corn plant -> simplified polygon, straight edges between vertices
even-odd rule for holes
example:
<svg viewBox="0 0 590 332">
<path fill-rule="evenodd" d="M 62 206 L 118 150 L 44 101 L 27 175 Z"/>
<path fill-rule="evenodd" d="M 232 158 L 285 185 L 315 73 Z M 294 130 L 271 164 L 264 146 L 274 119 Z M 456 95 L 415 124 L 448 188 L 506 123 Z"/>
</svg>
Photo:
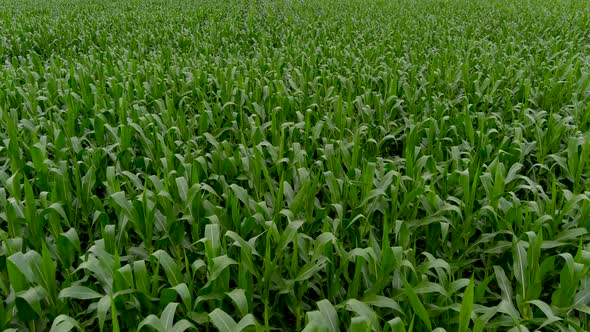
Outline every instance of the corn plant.
<svg viewBox="0 0 590 332">
<path fill-rule="evenodd" d="M 148 1 L 0 0 L 0 331 L 366 331 L 588 331 L 590 325 L 590 4 L 579 0 L 423 0 L 184 0 Z"/>
</svg>

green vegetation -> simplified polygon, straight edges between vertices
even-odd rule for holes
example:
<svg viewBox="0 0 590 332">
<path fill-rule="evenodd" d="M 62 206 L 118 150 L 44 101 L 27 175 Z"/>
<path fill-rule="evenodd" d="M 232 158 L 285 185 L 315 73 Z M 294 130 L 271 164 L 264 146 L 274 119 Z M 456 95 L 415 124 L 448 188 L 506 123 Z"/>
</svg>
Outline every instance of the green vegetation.
<svg viewBox="0 0 590 332">
<path fill-rule="evenodd" d="M 185 0 L 153 1 L 133 0 L 0 0 L 0 331 L 86 330 L 93 331 L 275 330 L 336 331 L 587 331 L 590 325 L 590 4 L 580 0 Z"/>
</svg>

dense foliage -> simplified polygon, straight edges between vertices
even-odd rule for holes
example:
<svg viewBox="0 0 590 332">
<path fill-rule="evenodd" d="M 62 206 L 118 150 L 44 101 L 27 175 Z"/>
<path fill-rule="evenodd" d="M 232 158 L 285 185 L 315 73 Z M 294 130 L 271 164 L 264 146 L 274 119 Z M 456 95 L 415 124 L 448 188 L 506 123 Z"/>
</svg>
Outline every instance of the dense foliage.
<svg viewBox="0 0 590 332">
<path fill-rule="evenodd" d="M 590 4 L 580 0 L 179 0 L 159 1 L 121 0 L 0 0 L 0 330 L 182 331 L 187 330 L 426 331 L 584 331 L 590 329 Z"/>
</svg>

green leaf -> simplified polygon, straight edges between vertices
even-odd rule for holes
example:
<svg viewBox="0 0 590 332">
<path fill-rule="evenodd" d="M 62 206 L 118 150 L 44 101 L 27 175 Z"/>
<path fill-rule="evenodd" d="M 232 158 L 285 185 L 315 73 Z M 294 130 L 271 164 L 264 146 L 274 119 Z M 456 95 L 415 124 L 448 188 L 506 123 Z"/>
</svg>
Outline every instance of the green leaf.
<svg viewBox="0 0 590 332">
<path fill-rule="evenodd" d="M 306 332 L 328 331 L 329 330 L 323 314 L 319 311 L 308 311 L 306 314 L 306 327 L 301 331 Z"/>
<path fill-rule="evenodd" d="M 230 187 L 236 196 L 246 207 L 250 208 L 250 198 L 246 190 L 243 188 L 235 184 L 231 184 Z"/>
<path fill-rule="evenodd" d="M 99 301 L 97 305 L 97 315 L 99 322 L 99 327 L 100 331 L 103 331 L 105 320 L 106 322 L 106 316 L 111 305 L 111 297 L 108 295 L 102 297 Z"/>
<path fill-rule="evenodd" d="M 179 177 L 177 178 L 176 179 L 176 183 L 178 190 L 179 196 L 183 202 L 187 202 L 188 192 L 188 184 L 185 178 L 183 177 Z"/>
<path fill-rule="evenodd" d="M 174 321 L 174 317 L 176 313 L 176 310 L 178 306 L 178 303 L 169 303 L 166 307 L 162 313 L 160 320 L 166 331 L 170 330 L 173 326 Z"/>
<path fill-rule="evenodd" d="M 248 327 L 253 326 L 257 327 L 257 323 L 253 315 L 251 314 L 247 314 L 241 319 L 237 327 L 239 332 L 240 331 L 244 330 Z"/>
<path fill-rule="evenodd" d="M 137 261 L 133 263 L 134 278 L 136 287 L 138 291 L 143 293 L 147 295 L 150 293 L 150 285 L 149 278 L 146 266 L 145 261 L 141 260 L 142 261 Z"/>
<path fill-rule="evenodd" d="M 322 300 L 317 303 L 320 312 L 323 316 L 327 323 L 330 332 L 335 332 L 339 331 L 339 321 L 337 313 L 333 305 L 327 300 Z"/>
<path fill-rule="evenodd" d="M 47 292 L 40 286 L 30 288 L 25 291 L 19 292 L 16 296 L 16 307 L 18 311 L 17 313 L 20 320 L 25 321 L 30 321 L 39 319 L 43 314 L 42 307 L 42 303 L 47 297 Z"/>
<path fill-rule="evenodd" d="M 459 317 L 459 327 L 458 332 L 464 332 L 468 331 L 469 322 L 473 311 L 474 299 L 474 281 L 473 277 L 472 277 L 468 286 L 464 293 L 461 305 L 461 309 Z"/>
<path fill-rule="evenodd" d="M 352 317 L 351 322 L 351 326 L 350 331 L 353 332 L 369 332 L 372 330 L 371 327 L 371 321 L 365 316 L 358 316 L 356 317 Z"/>
<path fill-rule="evenodd" d="M 527 252 L 524 246 L 522 241 L 518 241 L 515 245 L 513 249 L 514 265 L 514 272 L 518 283 L 520 287 L 518 288 L 521 295 L 523 299 L 527 299 L 527 293 L 526 291 L 528 283 L 527 281 L 528 271 L 528 265 Z"/>
<path fill-rule="evenodd" d="M 211 271 L 209 276 L 209 280 L 213 280 L 217 279 L 222 272 L 227 269 L 230 265 L 232 265 L 239 264 L 234 260 L 225 255 L 217 257 L 216 256 L 213 260 L 213 267 Z"/>
<path fill-rule="evenodd" d="M 302 267 L 295 278 L 296 281 L 302 281 L 307 280 L 313 276 L 317 274 L 317 272 L 323 270 L 325 267 L 327 263 L 327 258 L 322 256 L 322 257 L 318 258 L 318 260 L 314 262 L 311 262 Z"/>
<path fill-rule="evenodd" d="M 510 332 L 527 332 L 531 331 L 525 326 L 520 324 L 516 326 L 507 331 Z"/>
<path fill-rule="evenodd" d="M 162 250 L 158 250 L 151 255 L 156 258 L 157 258 L 160 264 L 163 268 L 167 278 L 171 285 L 175 286 L 179 284 L 183 281 L 183 278 L 180 270 L 179 265 L 176 261 L 172 259 L 168 253 Z"/>
<path fill-rule="evenodd" d="M 544 313 L 547 318 L 539 328 L 540 329 L 555 322 L 562 320 L 561 318 L 556 316 L 550 306 L 544 302 L 539 300 L 532 300 L 527 302 L 536 306 Z"/>
<path fill-rule="evenodd" d="M 370 296 L 366 296 L 362 298 L 362 302 L 363 302 L 372 306 L 391 309 L 402 315 L 404 315 L 403 309 L 401 307 L 398 302 L 393 299 L 389 297 L 382 296 L 376 295 L 372 295 Z"/>
<path fill-rule="evenodd" d="M 216 224 L 207 224 L 205 227 L 205 239 L 210 241 L 213 252 L 216 257 L 219 253 L 221 246 L 221 242 L 220 225 Z M 209 257 L 212 258 L 214 257 Z"/>
<path fill-rule="evenodd" d="M 590 304 L 590 290 L 586 289 L 583 289 L 576 293 L 572 307 L 576 307 L 580 305 L 586 305 Z"/>
<path fill-rule="evenodd" d="M 77 232 L 74 228 L 70 228 L 67 232 L 63 233 L 58 237 L 57 242 L 57 249 L 59 254 L 59 258 L 65 267 L 71 267 L 75 259 L 75 255 L 81 251 L 80 244 Z"/>
<path fill-rule="evenodd" d="M 184 319 L 179 321 L 171 328 L 173 329 L 166 331 L 173 332 L 181 332 L 185 331 L 189 329 L 196 329 L 194 325 L 188 321 Z"/>
<path fill-rule="evenodd" d="M 376 315 L 374 311 L 367 304 L 355 299 L 351 299 L 347 301 L 346 302 L 346 310 L 351 311 L 362 317 L 367 317 L 369 321 L 373 321 L 375 319 Z"/>
<path fill-rule="evenodd" d="M 241 315 L 244 316 L 248 313 L 248 301 L 246 296 L 246 292 L 242 289 L 234 289 L 231 291 L 226 293 L 232 300 L 235 304 Z"/>
<path fill-rule="evenodd" d="M 500 287 L 501 291 L 502 299 L 507 302 L 512 303 L 512 287 L 502 267 L 498 266 L 493 266 L 496 277 L 499 288 Z"/>
<path fill-rule="evenodd" d="M 385 327 L 384 332 L 406 332 L 405 326 L 401 318 L 397 317 L 387 322 Z"/>
<path fill-rule="evenodd" d="M 59 315 L 59 316 L 55 318 L 51 327 L 50 332 L 66 332 L 70 331 L 74 328 L 76 328 L 80 331 L 84 331 L 83 330 L 78 322 L 74 319 L 66 315 Z"/>
<path fill-rule="evenodd" d="M 120 191 L 122 192 L 117 192 L 111 195 L 111 197 L 116 204 L 122 209 L 129 218 L 131 218 L 133 214 L 133 207 L 129 200 L 125 197 L 125 192 Z"/>
<path fill-rule="evenodd" d="M 21 252 L 17 252 L 9 257 L 6 262 L 9 279 L 11 284 L 15 291 L 19 292 L 25 290 L 27 287 L 27 283 L 32 283 L 35 277 L 32 270 L 25 257 Z"/>
<path fill-rule="evenodd" d="M 81 300 L 87 300 L 91 299 L 102 298 L 103 295 L 87 287 L 83 286 L 71 286 L 62 290 L 61 290 L 59 294 L 59 298 L 69 298 Z"/>
<path fill-rule="evenodd" d="M 189 288 L 188 287 L 185 283 L 182 283 L 168 289 L 175 291 L 174 292 L 179 295 L 185 308 L 188 312 L 192 307 L 192 299 Z"/>
<path fill-rule="evenodd" d="M 239 332 L 238 324 L 226 313 L 222 309 L 217 308 L 209 314 L 211 321 L 220 332 Z"/>
<path fill-rule="evenodd" d="M 427 311 L 422 302 L 409 283 L 404 279 L 404 289 L 412 307 L 414 311 L 418 316 L 424 323 L 429 331 L 433 330 L 432 329 L 430 319 Z"/>
<path fill-rule="evenodd" d="M 150 315 L 149 315 L 140 322 L 137 331 L 139 332 L 146 327 L 150 327 L 155 330 L 159 332 L 164 332 L 168 331 L 160 320 L 159 318 L 152 314 Z"/>
</svg>

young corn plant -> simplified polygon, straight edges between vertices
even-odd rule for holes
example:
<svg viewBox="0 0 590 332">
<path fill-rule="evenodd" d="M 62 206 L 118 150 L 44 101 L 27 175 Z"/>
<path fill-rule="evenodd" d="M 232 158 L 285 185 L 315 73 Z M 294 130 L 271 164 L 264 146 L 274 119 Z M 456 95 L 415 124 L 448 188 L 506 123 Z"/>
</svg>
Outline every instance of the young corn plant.
<svg viewBox="0 0 590 332">
<path fill-rule="evenodd" d="M 97 1 L 52 0 L 44 2 L 0 0 L 0 331 L 350 331 L 585 331 L 590 329 L 590 59 L 590 5 L 582 1 L 366 0 L 279 0 Z"/>
</svg>

